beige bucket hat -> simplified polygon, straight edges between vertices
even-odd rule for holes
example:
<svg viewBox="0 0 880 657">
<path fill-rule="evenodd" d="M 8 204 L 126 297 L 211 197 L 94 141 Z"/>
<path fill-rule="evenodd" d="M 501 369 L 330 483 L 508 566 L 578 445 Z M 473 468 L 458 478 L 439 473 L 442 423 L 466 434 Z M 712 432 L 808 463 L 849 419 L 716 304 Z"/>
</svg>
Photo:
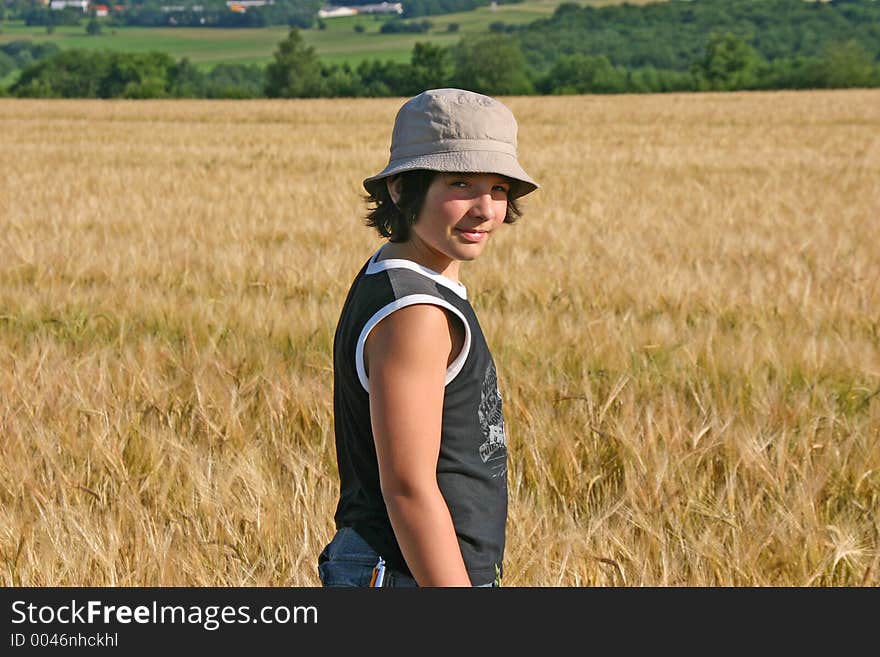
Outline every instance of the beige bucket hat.
<svg viewBox="0 0 880 657">
<path fill-rule="evenodd" d="M 389 176 L 406 171 L 420 169 L 447 172 L 494 173 L 506 176 L 520 182 L 516 196 L 522 196 L 540 187 L 521 167 L 517 158 L 517 123 L 511 111 L 502 103 L 488 96 L 460 89 L 445 88 L 428 90 L 408 100 L 397 113 L 392 134 L 389 163 L 381 172 L 364 180 L 362 185 L 375 198 Z"/>
</svg>

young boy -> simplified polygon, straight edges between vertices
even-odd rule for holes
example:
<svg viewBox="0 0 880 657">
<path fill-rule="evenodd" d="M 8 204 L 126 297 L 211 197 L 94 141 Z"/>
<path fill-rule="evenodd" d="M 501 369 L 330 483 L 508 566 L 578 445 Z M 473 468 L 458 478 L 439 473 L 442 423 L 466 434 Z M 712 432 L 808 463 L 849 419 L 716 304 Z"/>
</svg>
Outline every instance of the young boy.
<svg viewBox="0 0 880 657">
<path fill-rule="evenodd" d="M 517 124 L 510 110 L 494 98 L 458 89 L 435 89 L 411 98 L 400 108 L 393 127 L 390 163 L 378 174 L 363 181 L 373 207 L 366 222 L 389 240 L 370 258 L 354 280 L 344 305 L 334 339 L 334 409 L 340 497 L 335 516 L 337 533 L 319 556 L 319 575 L 324 586 L 500 586 L 507 514 L 506 437 L 494 362 L 459 276 L 461 263 L 479 257 L 494 231 L 521 215 L 515 200 L 539 187 L 516 161 Z"/>
</svg>

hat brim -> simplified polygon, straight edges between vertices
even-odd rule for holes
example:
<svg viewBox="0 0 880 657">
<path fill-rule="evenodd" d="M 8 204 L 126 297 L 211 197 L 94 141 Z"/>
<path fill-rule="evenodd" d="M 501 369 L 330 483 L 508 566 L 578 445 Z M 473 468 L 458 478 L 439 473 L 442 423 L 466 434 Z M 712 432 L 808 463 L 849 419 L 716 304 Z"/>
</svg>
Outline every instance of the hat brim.
<svg viewBox="0 0 880 657">
<path fill-rule="evenodd" d="M 385 183 L 385 179 L 393 175 L 408 171 L 421 169 L 442 172 L 478 173 L 493 173 L 505 176 L 517 181 L 516 198 L 523 196 L 539 188 L 539 186 L 522 168 L 515 157 L 504 153 L 485 151 L 456 151 L 429 154 L 393 160 L 379 173 L 363 180 L 363 186 L 374 198 L 378 198 Z"/>
</svg>

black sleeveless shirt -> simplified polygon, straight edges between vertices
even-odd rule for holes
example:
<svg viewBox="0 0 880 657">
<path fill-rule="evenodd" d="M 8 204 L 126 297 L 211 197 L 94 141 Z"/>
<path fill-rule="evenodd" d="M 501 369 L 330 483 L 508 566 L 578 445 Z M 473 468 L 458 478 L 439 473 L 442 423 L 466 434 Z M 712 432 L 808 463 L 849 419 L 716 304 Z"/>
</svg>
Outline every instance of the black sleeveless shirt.
<svg viewBox="0 0 880 657">
<path fill-rule="evenodd" d="M 335 516 L 336 527 L 352 526 L 393 569 L 410 574 L 394 534 L 380 488 L 378 465 L 370 421 L 369 384 L 364 368 L 363 349 L 368 333 L 384 318 L 402 307 L 424 303 L 440 306 L 463 323 L 465 335 L 463 349 L 447 369 L 437 473 L 438 486 L 448 506 L 468 574 L 473 585 L 491 583 L 502 570 L 507 510 L 507 451 L 505 430 L 494 362 L 473 309 L 467 299 L 466 289 L 459 283 L 408 260 L 396 259 L 377 260 L 378 251 L 363 267 L 353 282 L 341 313 L 334 340 L 334 414 L 336 449 L 340 480 L 340 496 Z"/>
</svg>

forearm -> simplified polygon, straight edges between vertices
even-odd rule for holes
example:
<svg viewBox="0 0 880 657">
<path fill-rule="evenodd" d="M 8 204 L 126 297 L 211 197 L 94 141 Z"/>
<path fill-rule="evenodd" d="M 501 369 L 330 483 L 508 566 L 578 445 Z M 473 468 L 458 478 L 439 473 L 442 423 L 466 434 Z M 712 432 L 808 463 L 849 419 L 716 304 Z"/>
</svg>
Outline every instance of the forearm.
<svg viewBox="0 0 880 657">
<path fill-rule="evenodd" d="M 401 550 L 413 575 L 420 586 L 472 586 L 465 567 L 448 507 L 439 489 L 435 486 L 400 492 L 386 492 L 384 496 L 390 519 Z"/>
</svg>

